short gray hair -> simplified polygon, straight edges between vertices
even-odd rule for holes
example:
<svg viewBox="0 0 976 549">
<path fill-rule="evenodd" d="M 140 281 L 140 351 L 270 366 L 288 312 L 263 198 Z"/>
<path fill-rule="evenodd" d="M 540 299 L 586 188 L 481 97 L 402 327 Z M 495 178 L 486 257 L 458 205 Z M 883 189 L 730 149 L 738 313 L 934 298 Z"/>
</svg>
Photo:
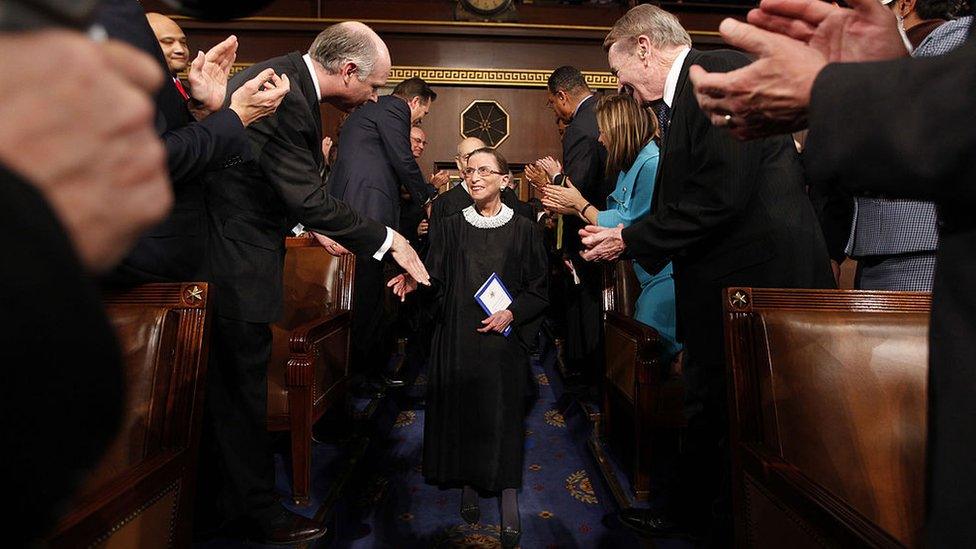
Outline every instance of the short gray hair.
<svg viewBox="0 0 976 549">
<path fill-rule="evenodd" d="M 343 22 L 328 27 L 319 34 L 312 43 L 308 52 L 312 59 L 319 63 L 331 74 L 335 74 L 339 72 L 343 64 L 350 62 L 357 66 L 357 78 L 361 81 L 365 80 L 372 72 L 375 62 L 379 54 L 373 32 L 363 24 L 352 22 Z"/>
<path fill-rule="evenodd" d="M 604 40 L 604 49 L 608 51 L 616 43 L 622 40 L 626 40 L 636 46 L 637 36 L 644 35 L 650 38 L 652 49 L 664 49 L 679 46 L 691 46 L 692 42 L 690 36 L 674 15 L 656 6 L 649 4 L 641 4 L 631 9 L 615 23 L 610 32 Z"/>
</svg>

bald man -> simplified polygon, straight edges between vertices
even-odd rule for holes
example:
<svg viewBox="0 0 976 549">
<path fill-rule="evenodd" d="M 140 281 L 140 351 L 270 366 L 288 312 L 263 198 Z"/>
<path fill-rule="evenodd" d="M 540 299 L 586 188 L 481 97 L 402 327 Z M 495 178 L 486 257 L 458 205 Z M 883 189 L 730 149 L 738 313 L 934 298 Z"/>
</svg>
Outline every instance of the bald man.
<svg viewBox="0 0 976 549">
<path fill-rule="evenodd" d="M 377 90 L 386 84 L 391 65 L 388 48 L 374 31 L 360 22 L 345 22 L 328 27 L 317 36 L 305 54 L 295 52 L 258 63 L 232 78 L 227 90 L 242 89 L 253 78 L 268 70 L 291 77 L 292 86 L 277 112 L 246 129 L 254 157 L 217 173 L 204 185 L 210 229 L 209 262 L 213 282 L 218 287 L 208 376 L 207 413 L 209 432 L 202 442 L 217 456 L 220 485 L 211 499 L 221 519 L 233 520 L 249 530 L 241 533 L 268 544 L 296 544 L 320 538 L 326 531 L 322 525 L 283 508 L 276 493 L 274 464 L 266 426 L 267 404 L 267 368 L 272 342 L 270 324 L 281 317 L 283 306 L 284 237 L 298 223 L 309 230 L 327 236 L 359 257 L 379 261 L 388 254 L 409 272 L 415 272 L 425 283 L 429 278 L 418 257 L 405 238 L 386 226 L 361 216 L 326 192 L 323 177 L 324 165 L 320 103 L 326 102 L 346 112 L 377 97 Z"/>
<path fill-rule="evenodd" d="M 189 62 L 189 50 L 185 33 L 176 22 L 164 15 L 153 12 L 145 14 L 147 19 L 162 49 L 169 73 L 174 77 L 180 72 L 186 69 Z"/>
</svg>

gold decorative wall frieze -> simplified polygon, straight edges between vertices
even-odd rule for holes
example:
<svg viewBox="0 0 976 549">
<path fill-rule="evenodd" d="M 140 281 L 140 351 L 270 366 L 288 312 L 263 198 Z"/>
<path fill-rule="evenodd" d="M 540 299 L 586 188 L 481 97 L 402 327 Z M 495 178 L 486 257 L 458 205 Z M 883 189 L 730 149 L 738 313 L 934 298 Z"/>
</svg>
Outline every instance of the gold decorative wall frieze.
<svg viewBox="0 0 976 549">
<path fill-rule="evenodd" d="M 545 88 L 552 70 L 532 69 L 459 68 L 430 67 L 420 66 L 392 66 L 387 85 L 391 87 L 409 78 L 418 77 L 433 85 Z M 609 72 L 581 71 L 591 89 L 617 89 L 617 78 Z M 233 66 L 231 73 L 233 75 L 249 67 L 249 63 L 238 63 Z"/>
</svg>

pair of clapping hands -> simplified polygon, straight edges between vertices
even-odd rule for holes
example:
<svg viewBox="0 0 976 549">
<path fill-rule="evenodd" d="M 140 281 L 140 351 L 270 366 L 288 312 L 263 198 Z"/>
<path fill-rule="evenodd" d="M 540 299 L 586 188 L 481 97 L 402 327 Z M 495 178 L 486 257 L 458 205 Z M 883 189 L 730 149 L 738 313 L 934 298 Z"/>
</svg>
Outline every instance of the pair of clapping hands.
<svg viewBox="0 0 976 549">
<path fill-rule="evenodd" d="M 548 211 L 563 214 L 573 215 L 579 213 L 581 208 L 585 206 L 586 202 L 579 191 L 562 172 L 562 163 L 548 156 L 538 160 L 534 163 L 526 165 L 525 170 L 526 177 L 534 187 L 542 192 L 542 204 Z M 557 184 L 553 182 L 560 174 L 564 175 Z"/>
</svg>

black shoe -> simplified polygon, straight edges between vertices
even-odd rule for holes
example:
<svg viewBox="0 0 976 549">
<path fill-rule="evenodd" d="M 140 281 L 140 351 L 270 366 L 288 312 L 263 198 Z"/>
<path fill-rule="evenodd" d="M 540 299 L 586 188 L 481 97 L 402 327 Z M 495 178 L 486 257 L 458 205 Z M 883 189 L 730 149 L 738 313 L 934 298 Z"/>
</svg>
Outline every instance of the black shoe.
<svg viewBox="0 0 976 549">
<path fill-rule="evenodd" d="M 501 530 L 500 535 L 501 546 L 505 549 L 513 549 L 517 547 L 521 536 L 521 531 L 510 527 L 506 527 Z"/>
<path fill-rule="evenodd" d="M 272 517 L 262 520 L 258 520 L 253 523 L 255 541 L 266 544 L 277 545 L 290 545 L 307 542 L 323 537 L 327 530 L 324 525 L 281 507 Z"/>
<path fill-rule="evenodd" d="M 687 531 L 661 513 L 652 511 L 648 509 L 630 508 L 621 510 L 618 516 L 621 523 L 628 528 L 645 537 L 689 537 Z"/>
<path fill-rule="evenodd" d="M 390 388 L 401 388 L 406 386 L 406 382 L 402 380 L 389 377 L 385 375 L 382 378 L 382 382 L 385 387 Z"/>
</svg>

